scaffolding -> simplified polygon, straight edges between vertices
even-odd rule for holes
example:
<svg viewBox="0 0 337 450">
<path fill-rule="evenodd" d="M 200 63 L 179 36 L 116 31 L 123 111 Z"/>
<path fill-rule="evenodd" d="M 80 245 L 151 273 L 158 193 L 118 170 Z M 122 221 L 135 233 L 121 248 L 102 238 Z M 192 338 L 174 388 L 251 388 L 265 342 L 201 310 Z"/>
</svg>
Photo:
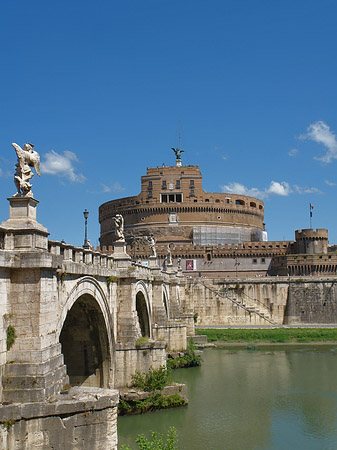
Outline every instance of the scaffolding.
<svg viewBox="0 0 337 450">
<path fill-rule="evenodd" d="M 241 243 L 255 241 L 263 241 L 263 231 L 257 228 L 249 229 L 240 227 L 218 226 L 195 226 L 193 229 L 193 244 L 203 246 L 217 246 L 220 244 L 223 248 L 225 244 L 231 245 L 232 244 L 236 245 Z"/>
</svg>

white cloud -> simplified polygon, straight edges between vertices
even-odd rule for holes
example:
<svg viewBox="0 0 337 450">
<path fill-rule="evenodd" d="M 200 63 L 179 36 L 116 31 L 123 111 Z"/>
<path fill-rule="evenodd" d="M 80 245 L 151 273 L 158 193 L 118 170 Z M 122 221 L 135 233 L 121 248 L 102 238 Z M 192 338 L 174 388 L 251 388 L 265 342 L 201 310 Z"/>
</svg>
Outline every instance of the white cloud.
<svg viewBox="0 0 337 450">
<path fill-rule="evenodd" d="M 317 188 L 313 187 L 302 187 L 295 184 L 292 188 L 287 182 L 283 181 L 284 182 L 271 181 L 269 187 L 262 189 L 254 188 L 249 188 L 237 182 L 234 182 L 221 186 L 222 192 L 243 195 L 251 196 L 259 198 L 264 199 L 272 195 L 287 196 L 294 192 L 301 195 L 304 194 L 322 194 L 322 191 Z"/>
<path fill-rule="evenodd" d="M 326 163 L 330 163 L 333 159 L 337 159 L 337 144 L 336 135 L 331 131 L 329 126 L 323 121 L 319 121 L 307 127 L 307 133 L 299 137 L 302 139 L 308 139 L 323 145 L 327 150 L 324 156 L 318 157 L 313 158 L 319 160 Z"/>
<path fill-rule="evenodd" d="M 286 182 L 280 182 L 272 181 L 269 187 L 262 190 L 254 187 L 252 188 L 248 188 L 240 183 L 234 182 L 227 185 L 222 186 L 222 192 L 234 193 L 240 195 L 246 195 L 261 198 L 261 199 L 266 198 L 271 195 L 276 195 L 285 196 L 289 195 L 292 191 L 288 183 Z"/>
<path fill-rule="evenodd" d="M 290 157 L 294 157 L 298 154 L 299 150 L 294 148 L 295 149 L 291 149 L 288 153 L 288 154 Z"/>
<path fill-rule="evenodd" d="M 288 196 L 292 191 L 288 183 L 286 182 L 278 182 L 272 181 L 269 188 L 265 191 L 268 197 L 271 193 L 272 194 L 283 196 Z"/>
<path fill-rule="evenodd" d="M 222 158 L 225 162 L 228 158 L 228 156 L 226 155 L 222 155 Z"/>
<path fill-rule="evenodd" d="M 329 186 L 331 187 L 336 186 L 336 183 L 332 182 L 328 181 L 330 180 L 325 180 L 325 183 Z"/>
<path fill-rule="evenodd" d="M 103 193 L 107 193 L 112 192 L 117 193 L 125 191 L 125 187 L 124 187 L 117 181 L 110 186 L 103 184 L 102 183 Z"/>
<path fill-rule="evenodd" d="M 317 193 L 321 194 L 323 192 L 317 188 L 313 187 L 310 188 L 306 187 L 301 187 L 297 185 L 294 185 L 294 187 L 295 191 L 299 194 L 308 194 Z"/>
<path fill-rule="evenodd" d="M 62 155 L 52 150 L 48 153 L 44 155 L 46 160 L 41 162 L 41 173 L 56 175 L 67 178 L 73 182 L 77 182 L 82 183 L 87 179 L 84 175 L 79 173 L 75 173 L 74 163 L 79 162 L 76 154 L 70 151 L 64 151 Z"/>
</svg>

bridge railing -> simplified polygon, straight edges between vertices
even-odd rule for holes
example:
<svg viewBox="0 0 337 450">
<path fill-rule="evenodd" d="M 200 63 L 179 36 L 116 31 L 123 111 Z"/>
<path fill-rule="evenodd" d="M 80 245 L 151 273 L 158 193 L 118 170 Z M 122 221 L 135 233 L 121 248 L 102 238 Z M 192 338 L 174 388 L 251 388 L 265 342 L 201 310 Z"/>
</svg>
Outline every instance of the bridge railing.
<svg viewBox="0 0 337 450">
<path fill-rule="evenodd" d="M 107 268 L 113 268 L 113 264 L 114 260 L 113 256 L 101 252 L 92 248 L 90 249 L 85 249 L 82 247 L 77 247 L 60 241 L 48 240 L 48 251 L 53 254 L 63 257 L 63 261 L 72 261 L 77 263 L 81 263 L 90 264 Z"/>
<path fill-rule="evenodd" d="M 88 249 L 71 245 L 61 241 L 49 240 L 48 243 L 48 251 L 52 254 L 59 256 L 61 256 L 64 261 L 72 261 L 76 263 L 81 263 L 111 269 L 116 269 L 113 254 L 107 254 L 97 249 L 92 248 Z M 148 277 L 152 272 L 151 268 L 145 266 L 141 263 L 130 261 L 129 267 L 124 269 L 131 274 L 131 270 L 137 270 L 137 276 Z"/>
</svg>

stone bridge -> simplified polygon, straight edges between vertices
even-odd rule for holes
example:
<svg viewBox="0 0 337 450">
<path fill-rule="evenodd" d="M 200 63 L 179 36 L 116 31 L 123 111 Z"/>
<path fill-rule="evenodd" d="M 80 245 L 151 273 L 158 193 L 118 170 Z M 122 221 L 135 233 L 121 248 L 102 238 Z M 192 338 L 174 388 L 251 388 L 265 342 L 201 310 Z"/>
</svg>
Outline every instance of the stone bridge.
<svg viewBox="0 0 337 450">
<path fill-rule="evenodd" d="M 183 309 L 185 290 L 185 279 L 179 271 L 171 269 L 164 271 L 157 265 L 156 259 L 152 258 L 149 268 L 133 263 L 125 251 L 125 244 L 118 243 L 112 255 L 47 239 L 49 233 L 36 219 L 37 200 L 29 197 L 11 197 L 10 202 L 10 219 L 0 225 L 0 302 L 2 314 L 0 321 L 0 372 L 2 380 L 0 387 L 0 401 L 7 403 L 45 402 L 59 393 L 67 385 L 93 388 L 116 389 L 127 385 L 136 370 L 147 371 L 150 366 L 156 368 L 166 364 L 166 348 L 177 350 L 186 348 L 187 335 L 194 333 L 193 314 Z"/>
</svg>

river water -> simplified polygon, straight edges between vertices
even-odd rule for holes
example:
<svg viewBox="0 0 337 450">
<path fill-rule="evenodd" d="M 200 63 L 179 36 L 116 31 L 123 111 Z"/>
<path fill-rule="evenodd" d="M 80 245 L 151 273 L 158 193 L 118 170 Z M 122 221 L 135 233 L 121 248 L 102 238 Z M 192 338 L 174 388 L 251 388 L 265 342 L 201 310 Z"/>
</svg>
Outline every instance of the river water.
<svg viewBox="0 0 337 450">
<path fill-rule="evenodd" d="M 136 416 L 126 416 L 118 418 L 119 445 L 128 444 L 131 448 L 136 449 L 135 438 L 140 433 L 147 435 L 149 430 L 158 431 L 165 434 L 170 426 L 174 426 L 179 434 L 179 450 L 337 450 L 337 347 L 326 346 L 308 347 L 281 347 L 266 347 L 257 350 L 235 349 L 206 349 L 203 354 L 203 365 L 197 368 L 179 369 L 172 372 L 172 380 L 186 383 L 188 387 L 189 406 Z"/>
</svg>

